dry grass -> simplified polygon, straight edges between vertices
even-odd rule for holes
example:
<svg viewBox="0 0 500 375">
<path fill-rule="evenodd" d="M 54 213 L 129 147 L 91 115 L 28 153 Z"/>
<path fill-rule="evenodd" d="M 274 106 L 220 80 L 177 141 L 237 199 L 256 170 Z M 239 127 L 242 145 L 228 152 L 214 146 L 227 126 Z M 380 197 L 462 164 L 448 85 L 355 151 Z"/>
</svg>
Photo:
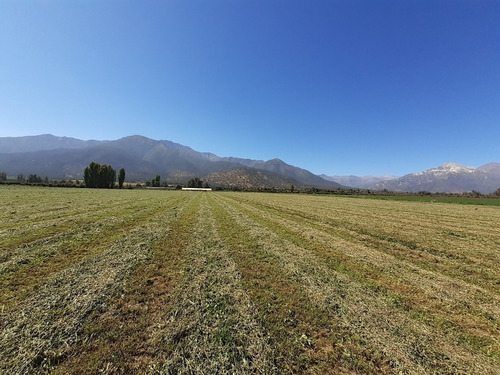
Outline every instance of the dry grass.
<svg viewBox="0 0 500 375">
<path fill-rule="evenodd" d="M 280 196 L 274 201 L 263 195 L 234 195 L 227 209 L 252 236 L 260 239 L 262 247 L 272 251 L 280 260 L 282 269 L 289 269 L 290 278 L 295 276 L 309 293 L 310 297 L 326 307 L 333 301 L 338 314 L 351 330 L 365 342 L 373 345 L 390 360 L 392 371 L 455 373 L 497 373 L 500 352 L 498 326 L 500 299 L 498 293 L 499 230 L 500 212 L 494 207 L 481 207 L 482 213 L 472 207 L 392 202 L 361 202 L 351 199 Z M 463 237 L 453 236 L 453 240 L 438 242 L 435 237 L 459 228 L 464 233 Z M 461 265 L 481 261 L 473 276 Z M 387 210 L 381 221 L 376 215 Z M 438 260 L 439 267 L 435 267 L 436 254 L 441 254 Z M 416 252 L 424 252 L 419 257 L 411 256 Z M 488 256 L 478 258 L 478 252 Z M 435 250 L 427 253 L 426 248 Z"/>
<path fill-rule="evenodd" d="M 496 207 L 293 195 L 114 190 L 60 189 L 18 187 L 0 187 L 0 373 L 52 373 L 59 374 L 116 373 L 186 374 L 197 373 L 244 374 L 306 373 L 311 374 L 499 374 L 500 362 L 500 209 Z"/>
<path fill-rule="evenodd" d="M 92 246 L 92 251 L 88 251 L 88 238 L 84 235 L 71 241 L 72 248 L 65 248 L 66 256 L 59 262 L 59 253 L 47 255 L 43 251 L 45 242 L 39 243 L 35 238 L 33 246 L 23 246 L 23 249 L 32 249 L 44 261 L 30 263 L 30 267 L 15 269 L 5 267 L 1 279 L 7 287 L 2 288 L 2 297 L 6 296 L 20 300 L 17 304 L 2 305 L 0 350 L 4 354 L 0 360 L 0 370 L 12 373 L 22 373 L 43 372 L 63 360 L 69 347 L 81 339 L 82 327 L 91 315 L 105 311 L 110 297 L 122 289 L 129 274 L 140 263 L 146 261 L 152 256 L 151 245 L 165 234 L 165 225 L 174 214 L 168 208 L 176 204 L 175 200 L 162 202 L 163 213 L 158 214 L 159 209 L 157 205 L 149 209 L 149 215 L 144 215 L 143 211 L 128 212 L 134 217 L 126 217 L 125 221 L 138 221 L 133 228 L 126 226 L 117 228 L 113 225 L 101 225 L 101 241 L 97 240 Z M 43 209 L 45 205 L 57 200 L 57 190 L 47 190 L 45 196 L 38 199 L 39 208 Z M 82 197 L 90 202 L 101 194 L 102 202 L 106 202 L 106 193 L 90 192 Z M 150 206 L 158 197 L 143 200 L 143 208 Z M 23 277 L 8 277 L 13 273 L 26 275 Z M 8 253 L 10 248 L 3 248 L 2 253 Z M 134 196 L 129 196 L 130 203 L 133 203 Z M 119 213 L 126 215 L 127 208 Z M 104 215 L 108 220 L 113 217 Z"/>
<path fill-rule="evenodd" d="M 150 345 L 161 348 L 162 353 L 151 367 L 151 373 L 186 374 L 216 374 L 253 373 L 269 374 L 272 370 L 269 352 L 263 332 L 254 318 L 255 310 L 247 294 L 241 284 L 241 276 L 215 226 L 215 221 L 205 194 L 192 232 L 192 239 L 189 244 L 183 266 L 183 278 L 175 291 L 173 304 L 159 323 L 158 329 L 152 334 Z"/>
<path fill-rule="evenodd" d="M 145 373 L 159 353 L 158 347 L 150 345 L 150 338 L 157 329 L 166 309 L 171 306 L 173 301 L 171 293 L 182 276 L 182 261 L 185 255 L 187 241 L 197 212 L 197 202 L 192 195 L 189 200 L 168 208 L 167 216 L 156 218 L 162 228 L 162 234 L 152 245 L 152 257 L 139 265 L 130 275 L 126 283 L 112 295 L 105 311 L 95 314 L 82 328 L 81 339 L 68 349 L 67 359 L 56 368 L 55 374 L 122 373 Z"/>
</svg>

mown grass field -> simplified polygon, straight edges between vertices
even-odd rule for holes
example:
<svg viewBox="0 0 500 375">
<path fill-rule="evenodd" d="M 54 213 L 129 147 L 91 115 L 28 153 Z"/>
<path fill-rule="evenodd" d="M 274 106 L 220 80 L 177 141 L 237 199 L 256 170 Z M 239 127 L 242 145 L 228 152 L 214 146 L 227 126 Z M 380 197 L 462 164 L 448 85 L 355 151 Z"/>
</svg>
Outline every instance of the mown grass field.
<svg viewBox="0 0 500 375">
<path fill-rule="evenodd" d="M 500 374 L 500 207 L 288 194 L 69 189 L 4 186 L 0 190 L 0 373 L 4 374 L 254 374 Z"/>
<path fill-rule="evenodd" d="M 443 203 L 463 204 L 478 205 L 500 206 L 500 197 L 495 196 L 471 197 L 429 195 L 431 196 L 423 195 L 353 195 L 349 197 L 357 198 L 372 199 L 392 200 L 414 202 Z"/>
</svg>

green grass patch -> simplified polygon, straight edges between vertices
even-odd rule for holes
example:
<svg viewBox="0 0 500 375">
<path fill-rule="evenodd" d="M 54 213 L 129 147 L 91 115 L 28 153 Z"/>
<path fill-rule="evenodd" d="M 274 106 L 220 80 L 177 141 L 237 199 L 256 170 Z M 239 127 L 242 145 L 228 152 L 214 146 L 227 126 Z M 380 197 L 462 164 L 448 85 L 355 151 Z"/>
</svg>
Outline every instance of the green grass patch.
<svg viewBox="0 0 500 375">
<path fill-rule="evenodd" d="M 449 196 L 405 195 L 378 195 L 374 194 L 372 195 L 350 195 L 344 197 L 363 199 L 373 199 L 394 201 L 411 202 L 441 203 L 473 205 L 492 206 L 500 206 L 500 198 L 487 196 L 483 197 L 461 197 Z"/>
</svg>

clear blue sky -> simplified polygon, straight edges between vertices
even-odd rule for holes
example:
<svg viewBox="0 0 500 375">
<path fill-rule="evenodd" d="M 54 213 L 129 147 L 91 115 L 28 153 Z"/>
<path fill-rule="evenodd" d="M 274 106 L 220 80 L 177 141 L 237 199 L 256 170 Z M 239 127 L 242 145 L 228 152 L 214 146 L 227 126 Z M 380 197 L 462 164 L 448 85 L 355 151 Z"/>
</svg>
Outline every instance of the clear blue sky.
<svg viewBox="0 0 500 375">
<path fill-rule="evenodd" d="M 36 1 L 0 0 L 0 136 L 22 136 L 48 133 L 86 139 L 117 139 L 135 133 L 156 139 L 166 139 L 222 156 L 233 156 L 267 160 L 275 157 L 318 174 L 339 175 L 404 174 L 423 170 L 451 161 L 473 166 L 500 160 L 500 1 L 441 1 L 411 0 L 379 1 L 262 0 L 86 1 L 72 0 Z"/>
</svg>

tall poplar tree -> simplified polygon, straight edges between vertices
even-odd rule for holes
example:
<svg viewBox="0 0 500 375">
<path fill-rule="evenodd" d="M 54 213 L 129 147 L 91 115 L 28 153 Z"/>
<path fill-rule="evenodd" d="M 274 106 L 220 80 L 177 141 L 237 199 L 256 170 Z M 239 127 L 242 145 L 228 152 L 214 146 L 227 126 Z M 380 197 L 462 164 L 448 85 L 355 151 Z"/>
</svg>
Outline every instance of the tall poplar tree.
<svg viewBox="0 0 500 375">
<path fill-rule="evenodd" d="M 84 173 L 84 180 L 86 187 L 93 188 L 113 188 L 116 180 L 116 171 L 109 165 L 101 165 L 95 162 L 91 162 L 88 167 L 85 168 Z"/>
<path fill-rule="evenodd" d="M 124 188 L 123 187 L 123 184 L 125 180 L 125 172 L 124 168 L 121 168 L 119 172 L 118 178 L 119 188 L 120 189 Z"/>
</svg>

